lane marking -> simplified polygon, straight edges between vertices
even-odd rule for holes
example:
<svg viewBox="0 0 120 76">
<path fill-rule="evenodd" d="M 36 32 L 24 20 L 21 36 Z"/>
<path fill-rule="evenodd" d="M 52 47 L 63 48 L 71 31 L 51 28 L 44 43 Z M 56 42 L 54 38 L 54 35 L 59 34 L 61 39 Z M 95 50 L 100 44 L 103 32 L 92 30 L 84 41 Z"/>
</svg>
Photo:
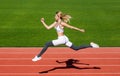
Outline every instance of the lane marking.
<svg viewBox="0 0 120 76">
<path fill-rule="evenodd" d="M 120 58 L 73 58 L 72 59 L 76 59 L 83 60 L 83 59 L 88 60 L 120 60 Z M 32 60 L 32 58 L 0 58 L 0 60 Z M 72 58 L 46 58 L 41 59 L 44 60 L 52 60 L 65 59 L 70 59 Z"/>
<path fill-rule="evenodd" d="M 119 75 L 120 73 L 118 72 L 114 73 L 49 73 L 46 75 L 57 75 L 55 74 L 60 75 L 71 75 L 72 74 L 77 75 L 75 74 L 79 75 L 77 74 L 82 75 L 89 75 L 87 74 L 96 75 L 94 74 L 99 75 L 97 74 L 102 75 L 106 75 L 104 74 L 109 75 L 114 74 L 115 75 Z M 35 73 L 0 73 L 0 75 L 41 75 L 43 74 Z"/>
<path fill-rule="evenodd" d="M 74 52 L 46 52 L 46 54 L 120 54 L 120 52 L 76 52 L 78 53 Z M 37 52 L 0 52 L 0 54 L 35 54 L 39 52 Z"/>
<path fill-rule="evenodd" d="M 61 64 L 55 65 L 46 65 L 48 64 L 44 65 L 31 65 L 25 64 L 27 65 L 0 65 L 0 67 L 21 67 L 25 66 L 23 67 L 27 66 L 25 67 L 34 66 L 36 67 L 41 66 L 45 66 L 43 67 L 47 66 L 45 67 L 52 66 L 57 66 L 55 67 L 59 66 L 64 67 L 66 65 L 59 65 Z M 120 67 L 120 65 L 81 65 L 83 64 L 79 65 L 81 64 L 77 65 L 76 63 L 76 66 L 101 66 L 99 67 L 104 66 L 108 66 L 106 67 L 111 66 L 115 66 L 116 68 L 116 66 Z"/>
</svg>

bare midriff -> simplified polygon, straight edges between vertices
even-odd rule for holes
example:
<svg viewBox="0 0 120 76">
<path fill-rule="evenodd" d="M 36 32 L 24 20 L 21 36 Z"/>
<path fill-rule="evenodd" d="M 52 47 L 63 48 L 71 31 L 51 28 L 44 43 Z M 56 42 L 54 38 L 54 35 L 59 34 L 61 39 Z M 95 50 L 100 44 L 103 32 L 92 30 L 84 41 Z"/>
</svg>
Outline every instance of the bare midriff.
<svg viewBox="0 0 120 76">
<path fill-rule="evenodd" d="M 57 32 L 58 38 L 60 36 L 64 36 L 64 33 L 62 32 Z"/>
</svg>

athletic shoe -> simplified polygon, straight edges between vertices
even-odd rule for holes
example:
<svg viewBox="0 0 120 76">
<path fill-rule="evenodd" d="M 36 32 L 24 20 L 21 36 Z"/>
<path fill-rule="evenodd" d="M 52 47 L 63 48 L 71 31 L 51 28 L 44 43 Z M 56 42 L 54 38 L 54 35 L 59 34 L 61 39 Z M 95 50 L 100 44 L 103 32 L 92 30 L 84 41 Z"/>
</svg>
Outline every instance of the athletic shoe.
<svg viewBox="0 0 120 76">
<path fill-rule="evenodd" d="M 90 45 L 94 48 L 99 48 L 99 45 L 95 43 L 91 42 Z"/>
<path fill-rule="evenodd" d="M 35 62 L 42 59 L 41 57 L 36 56 L 31 60 L 34 62 Z"/>
</svg>

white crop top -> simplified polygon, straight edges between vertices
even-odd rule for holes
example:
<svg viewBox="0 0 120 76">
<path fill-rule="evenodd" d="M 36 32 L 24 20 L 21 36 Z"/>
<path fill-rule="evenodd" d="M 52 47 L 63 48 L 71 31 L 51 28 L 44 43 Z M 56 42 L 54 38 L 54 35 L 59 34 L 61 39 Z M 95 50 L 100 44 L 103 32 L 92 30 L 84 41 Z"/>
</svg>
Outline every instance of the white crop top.
<svg viewBox="0 0 120 76">
<path fill-rule="evenodd" d="M 59 32 L 64 32 L 63 26 L 62 28 L 60 25 L 56 25 L 58 26 L 55 26 L 56 31 Z"/>
</svg>

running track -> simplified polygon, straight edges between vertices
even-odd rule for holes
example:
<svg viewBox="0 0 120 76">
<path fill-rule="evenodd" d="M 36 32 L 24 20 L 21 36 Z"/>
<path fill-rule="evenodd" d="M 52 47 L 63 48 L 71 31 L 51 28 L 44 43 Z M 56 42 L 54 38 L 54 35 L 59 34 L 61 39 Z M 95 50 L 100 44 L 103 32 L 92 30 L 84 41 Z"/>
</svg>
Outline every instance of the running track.
<svg viewBox="0 0 120 76">
<path fill-rule="evenodd" d="M 31 60 L 35 55 L 39 53 L 39 50 L 43 49 L 41 48 L 0 48 L 0 76 L 120 76 L 120 49 L 119 47 L 109 48 L 103 48 L 91 49 L 93 48 L 84 49 L 77 51 L 73 51 L 72 49 L 68 48 L 60 48 L 55 47 L 57 48 L 49 48 L 46 53 L 42 56 L 42 60 L 41 60 L 37 62 L 32 62 Z M 69 68 L 71 69 L 65 68 L 67 69 L 55 69 L 46 73 L 39 73 L 45 71 L 52 69 L 56 67 L 65 67 L 65 63 L 60 64 L 55 61 L 57 60 L 62 61 L 66 61 L 69 59 L 75 59 L 79 60 L 80 63 L 84 63 L 89 64 L 91 65 L 73 64 L 76 66 L 82 69 Z M 83 69 L 86 67 L 88 68 L 93 67 L 98 67 L 102 69 Z"/>
</svg>

